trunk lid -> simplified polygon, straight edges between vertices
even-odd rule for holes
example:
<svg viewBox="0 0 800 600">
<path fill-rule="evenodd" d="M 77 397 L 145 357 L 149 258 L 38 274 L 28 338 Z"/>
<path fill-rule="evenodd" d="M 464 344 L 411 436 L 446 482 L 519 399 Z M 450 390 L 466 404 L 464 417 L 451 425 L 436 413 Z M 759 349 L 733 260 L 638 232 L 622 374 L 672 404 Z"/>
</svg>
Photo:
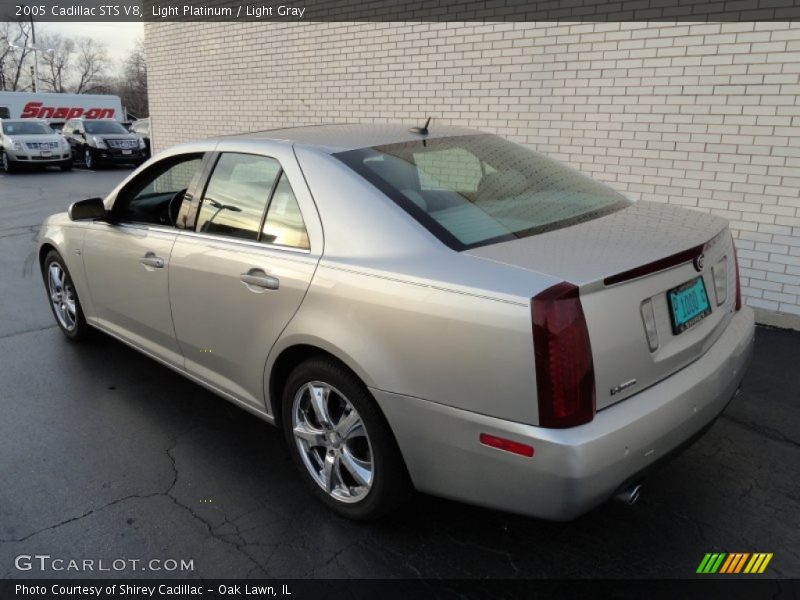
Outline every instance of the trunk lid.
<svg viewBox="0 0 800 600">
<path fill-rule="evenodd" d="M 660 381 L 702 356 L 720 335 L 733 315 L 735 300 L 735 272 L 732 241 L 725 220 L 711 215 L 661 203 L 639 202 L 621 211 L 570 227 L 516 240 L 468 250 L 465 254 L 481 259 L 512 265 L 545 274 L 577 285 L 588 327 L 594 362 L 597 410 L 601 410 Z M 711 312 L 680 333 L 674 331 L 668 292 L 698 278 L 702 279 Z M 651 351 L 641 307 L 647 299 L 651 302 L 658 347 Z M 714 272 L 718 281 L 725 280 L 718 294 Z M 701 265 L 694 259 L 702 254 Z"/>
</svg>

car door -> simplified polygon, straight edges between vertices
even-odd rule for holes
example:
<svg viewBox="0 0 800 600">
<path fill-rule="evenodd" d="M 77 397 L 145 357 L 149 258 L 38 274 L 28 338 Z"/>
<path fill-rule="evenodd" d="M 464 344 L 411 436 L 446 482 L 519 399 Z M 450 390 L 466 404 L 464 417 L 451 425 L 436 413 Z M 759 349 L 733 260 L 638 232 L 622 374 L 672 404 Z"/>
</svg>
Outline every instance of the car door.
<svg viewBox="0 0 800 600">
<path fill-rule="evenodd" d="M 232 398 L 260 410 L 264 409 L 264 369 L 269 351 L 299 306 L 308 288 L 321 252 L 321 234 L 311 198 L 289 146 L 287 151 L 276 148 L 271 156 L 236 151 L 222 152 L 216 160 L 195 219 L 194 233 L 180 233 L 174 247 L 169 269 L 171 302 L 176 334 L 185 358 L 188 372 Z"/>
<path fill-rule="evenodd" d="M 92 222 L 86 235 L 82 251 L 84 266 L 95 313 L 93 319 L 95 324 L 152 355 L 174 365 L 183 366 L 183 358 L 176 340 L 170 309 L 168 278 L 170 257 L 178 229 L 169 221 L 170 202 L 175 198 L 182 200 L 195 177 L 199 180 L 203 154 L 196 153 L 169 157 L 143 171 L 117 193 L 109 221 Z"/>
</svg>

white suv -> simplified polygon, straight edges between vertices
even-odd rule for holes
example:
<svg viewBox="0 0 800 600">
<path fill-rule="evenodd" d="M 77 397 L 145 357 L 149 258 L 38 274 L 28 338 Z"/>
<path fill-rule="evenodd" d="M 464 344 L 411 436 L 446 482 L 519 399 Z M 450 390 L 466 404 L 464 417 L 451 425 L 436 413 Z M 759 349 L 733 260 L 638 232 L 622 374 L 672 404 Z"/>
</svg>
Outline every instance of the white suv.
<svg viewBox="0 0 800 600">
<path fill-rule="evenodd" d="M 35 119 L 0 119 L 0 160 L 3 170 L 8 173 L 13 171 L 22 166 L 58 166 L 66 172 L 72 168 L 72 159 L 70 146 L 66 139 L 49 127 L 45 120 Z"/>
</svg>

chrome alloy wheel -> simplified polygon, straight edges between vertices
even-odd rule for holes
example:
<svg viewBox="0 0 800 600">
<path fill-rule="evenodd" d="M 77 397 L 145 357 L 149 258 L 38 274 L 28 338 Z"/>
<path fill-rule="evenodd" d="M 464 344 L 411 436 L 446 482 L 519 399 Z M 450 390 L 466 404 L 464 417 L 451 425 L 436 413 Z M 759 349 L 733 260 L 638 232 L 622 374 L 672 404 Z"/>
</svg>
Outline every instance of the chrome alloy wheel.
<svg viewBox="0 0 800 600">
<path fill-rule="evenodd" d="M 48 289 L 55 314 L 61 326 L 68 331 L 73 331 L 76 326 L 77 318 L 76 314 L 77 312 L 75 294 L 71 283 L 67 278 L 65 271 L 58 262 L 52 262 L 49 267 L 48 272 Z"/>
<path fill-rule="evenodd" d="M 374 468 L 372 447 L 363 421 L 355 408 L 345 396 L 329 384 L 313 380 L 301 387 L 295 395 L 292 406 L 292 425 L 295 442 L 303 463 L 315 482 L 333 498 L 344 503 L 353 503 L 362 500 L 369 492 L 374 480 Z"/>
</svg>

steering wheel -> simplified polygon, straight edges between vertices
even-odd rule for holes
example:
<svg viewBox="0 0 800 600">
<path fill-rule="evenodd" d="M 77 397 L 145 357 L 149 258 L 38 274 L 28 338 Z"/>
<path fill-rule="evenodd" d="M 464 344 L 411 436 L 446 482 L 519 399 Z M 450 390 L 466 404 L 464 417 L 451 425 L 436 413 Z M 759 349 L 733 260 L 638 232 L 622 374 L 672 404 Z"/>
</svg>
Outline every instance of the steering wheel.
<svg viewBox="0 0 800 600">
<path fill-rule="evenodd" d="M 179 190 L 170 198 L 168 204 L 168 210 L 167 210 L 169 222 L 173 227 L 177 226 L 177 220 L 182 202 L 184 198 L 187 188 Z"/>
</svg>

